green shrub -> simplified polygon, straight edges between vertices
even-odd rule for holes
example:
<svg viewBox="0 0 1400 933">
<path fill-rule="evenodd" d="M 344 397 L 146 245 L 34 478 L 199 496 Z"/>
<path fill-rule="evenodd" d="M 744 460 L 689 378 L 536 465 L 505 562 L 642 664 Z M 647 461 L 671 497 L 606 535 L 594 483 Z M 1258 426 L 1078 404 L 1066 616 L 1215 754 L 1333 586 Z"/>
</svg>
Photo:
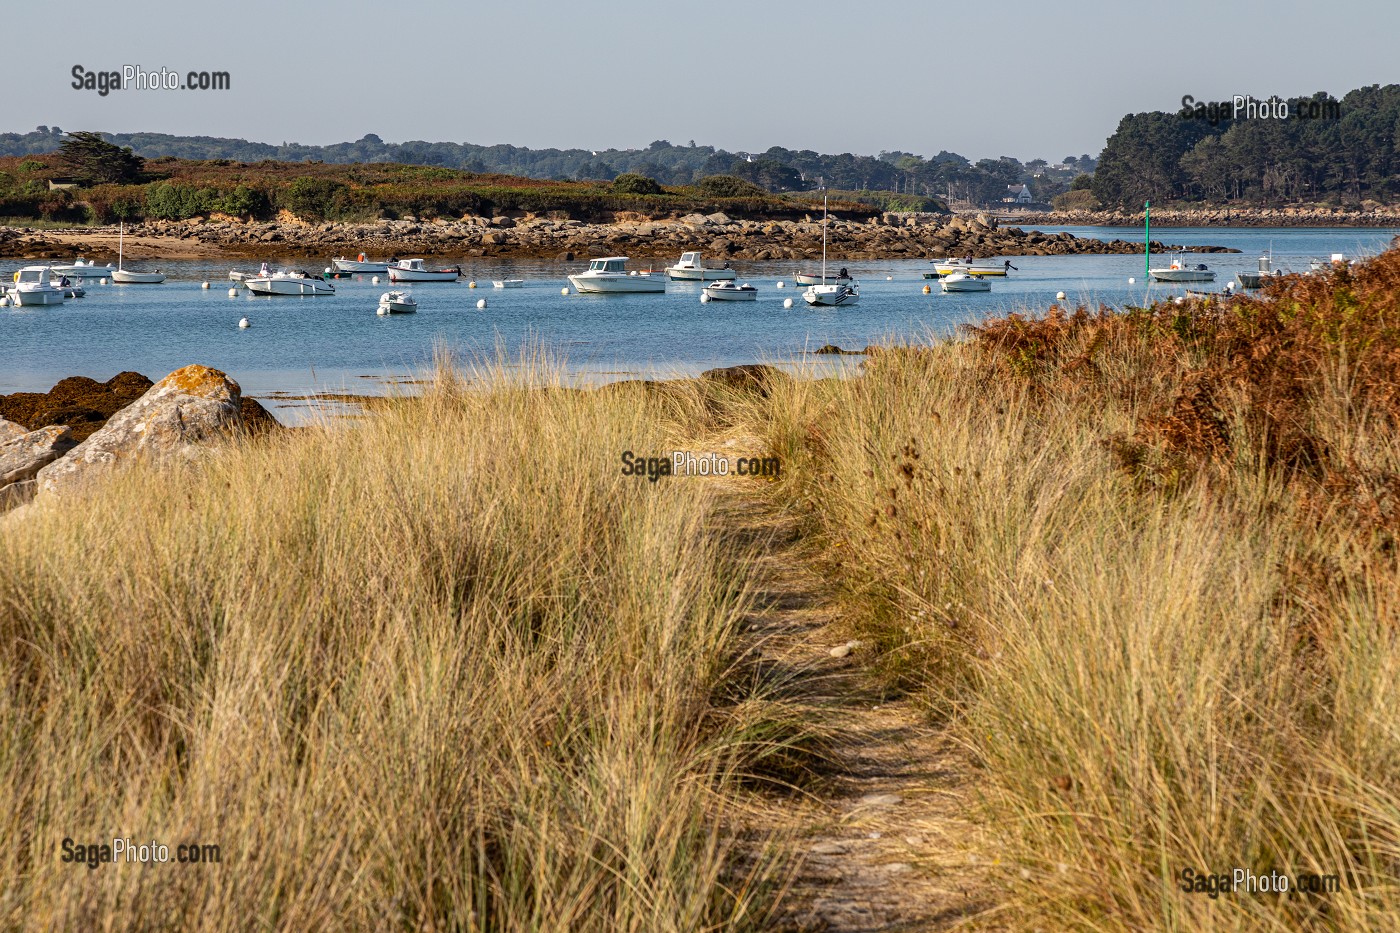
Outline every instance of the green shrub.
<svg viewBox="0 0 1400 933">
<path fill-rule="evenodd" d="M 717 198 L 766 198 L 770 195 L 762 188 L 755 184 L 730 175 L 715 175 L 701 179 L 695 186 L 702 196 Z"/>
<path fill-rule="evenodd" d="M 635 173 L 624 173 L 617 176 L 612 183 L 613 189 L 621 193 L 637 195 L 650 195 L 663 193 L 662 187 L 653 179 L 647 176 Z"/>
</svg>

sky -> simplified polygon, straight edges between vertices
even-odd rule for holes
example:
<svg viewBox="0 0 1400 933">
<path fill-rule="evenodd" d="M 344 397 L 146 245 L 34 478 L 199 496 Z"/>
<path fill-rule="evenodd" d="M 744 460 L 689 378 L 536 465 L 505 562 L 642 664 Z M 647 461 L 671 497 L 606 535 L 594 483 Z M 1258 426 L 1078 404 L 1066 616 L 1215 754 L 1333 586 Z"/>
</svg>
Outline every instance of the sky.
<svg viewBox="0 0 1400 933">
<path fill-rule="evenodd" d="M 922 0 L 703 0 L 693 3 L 424 0 L 312 2 L 241 0 L 236 3 L 68 0 L 62 7 L 32 2 L 7 11 L 0 132 L 26 132 L 36 127 L 239 137 L 259 142 L 325 144 L 376 134 L 389 143 L 414 139 L 561 148 L 640 148 L 657 139 L 759 153 L 771 146 L 872 155 L 894 149 L 928 156 L 946 149 L 968 157 L 1059 158 L 1098 151 L 1127 112 L 1180 109 L 1182 95 L 1217 101 L 1237 94 L 1293 96 L 1400 81 L 1393 44 L 1400 31 L 1400 4 L 1392 0 L 1227 0 L 1160 3 L 1077 0 L 949 4 Z M 228 71 L 229 90 L 120 90 L 105 95 L 73 87 L 75 65 L 86 71 Z"/>
</svg>

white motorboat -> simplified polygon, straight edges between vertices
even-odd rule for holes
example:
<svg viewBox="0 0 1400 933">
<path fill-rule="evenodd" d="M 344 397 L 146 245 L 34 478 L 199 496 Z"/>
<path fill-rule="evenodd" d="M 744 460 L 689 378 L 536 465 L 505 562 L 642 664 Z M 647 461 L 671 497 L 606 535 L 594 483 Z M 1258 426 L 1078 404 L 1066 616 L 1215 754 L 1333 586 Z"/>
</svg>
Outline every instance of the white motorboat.
<svg viewBox="0 0 1400 933">
<path fill-rule="evenodd" d="M 831 274 L 811 272 L 799 272 L 794 274 L 794 283 L 803 286 L 849 284 L 852 280 L 847 270 L 843 268 L 837 272 Z"/>
<path fill-rule="evenodd" d="M 1330 260 L 1314 259 L 1309 261 L 1309 273 L 1328 272 L 1339 266 L 1347 266 L 1349 262 L 1343 253 L 1332 253 Z"/>
<path fill-rule="evenodd" d="M 330 283 L 303 271 L 282 270 L 272 274 L 262 274 L 244 279 L 244 284 L 252 294 L 274 296 L 305 296 L 332 295 L 336 292 L 334 286 Z"/>
<path fill-rule="evenodd" d="M 1018 271 L 1009 260 L 975 259 L 969 256 L 962 259 L 948 258 L 941 260 L 932 260 L 936 276 L 945 276 L 957 273 L 965 273 L 976 276 L 1005 276 L 1011 271 Z"/>
<path fill-rule="evenodd" d="M 84 261 L 80 256 L 70 265 L 59 265 L 51 266 L 53 273 L 68 277 L 72 279 L 109 277 L 114 270 L 112 264 L 99 265 L 94 261 Z"/>
<path fill-rule="evenodd" d="M 739 285 L 731 281 L 725 281 L 706 285 L 702 291 L 712 300 L 729 301 L 751 301 L 756 299 L 758 289 L 748 284 Z"/>
<path fill-rule="evenodd" d="M 969 271 L 958 271 L 945 276 L 941 282 L 941 289 L 944 293 L 957 292 L 990 292 L 991 284 L 982 277 Z"/>
<path fill-rule="evenodd" d="M 455 281 L 461 276 L 460 267 L 429 269 L 421 258 L 399 260 L 386 268 L 391 282 L 408 281 L 412 282 Z"/>
<path fill-rule="evenodd" d="M 736 273 L 728 267 L 707 270 L 703 265 L 700 252 L 684 252 L 676 264 L 665 269 L 666 275 L 672 280 L 697 281 L 733 281 L 736 277 Z"/>
<path fill-rule="evenodd" d="M 839 271 L 835 281 L 830 280 L 827 273 L 827 197 L 824 193 L 823 201 L 822 244 L 822 262 L 820 278 L 804 290 L 803 297 L 808 304 L 814 306 L 831 306 L 855 303 L 859 298 L 859 288 L 844 268 Z M 800 274 L 796 279 L 800 285 L 804 279 Z"/>
<path fill-rule="evenodd" d="M 165 282 L 166 276 L 158 270 L 151 272 L 139 272 L 123 269 L 124 223 L 119 228 L 119 257 L 117 269 L 110 271 L 111 281 L 118 284 L 159 284 Z"/>
<path fill-rule="evenodd" d="M 576 290 L 581 293 L 662 293 L 666 291 L 667 277 L 660 273 L 626 272 L 627 257 L 608 257 L 591 260 L 588 270 L 568 277 Z"/>
<path fill-rule="evenodd" d="M 334 270 L 341 273 L 353 273 L 382 274 L 388 272 L 388 262 L 375 262 L 367 260 L 366 254 L 362 252 L 354 260 L 341 257 L 333 258 L 332 263 Z"/>
<path fill-rule="evenodd" d="M 501 280 L 492 280 L 492 284 L 494 288 L 516 288 L 523 287 L 524 283 L 524 279 L 505 279 Z"/>
<path fill-rule="evenodd" d="M 1149 274 L 1156 282 L 1171 283 L 1188 283 L 1211 282 L 1215 280 L 1217 274 L 1202 263 L 1197 263 L 1194 267 L 1190 267 L 1183 254 L 1172 254 L 1169 266 L 1165 268 L 1149 268 Z"/>
<path fill-rule="evenodd" d="M 1281 277 L 1286 274 L 1284 270 L 1274 268 L 1272 264 L 1272 258 L 1271 253 L 1259 257 L 1257 271 L 1240 271 L 1236 277 L 1242 288 L 1255 289 L 1262 287 L 1268 280 Z"/>
<path fill-rule="evenodd" d="M 18 306 L 33 306 L 62 304 L 65 300 L 64 289 L 51 281 L 51 270 L 49 266 L 36 266 L 25 266 L 15 274 L 14 284 L 9 290 L 10 297 Z"/>
<path fill-rule="evenodd" d="M 391 291 L 382 294 L 379 300 L 378 314 L 414 313 L 417 309 L 417 301 L 409 291 Z"/>
</svg>

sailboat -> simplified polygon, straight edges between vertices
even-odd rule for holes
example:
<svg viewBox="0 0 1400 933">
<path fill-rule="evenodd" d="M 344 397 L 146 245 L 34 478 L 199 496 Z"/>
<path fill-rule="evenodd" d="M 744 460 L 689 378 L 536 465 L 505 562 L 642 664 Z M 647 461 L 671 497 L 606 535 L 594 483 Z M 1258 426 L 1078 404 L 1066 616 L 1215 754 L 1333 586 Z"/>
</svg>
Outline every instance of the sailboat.
<svg viewBox="0 0 1400 933">
<path fill-rule="evenodd" d="M 119 226 L 119 257 L 118 268 L 111 273 L 111 278 L 114 283 L 123 284 L 159 284 L 165 281 L 166 275 L 158 271 L 152 272 L 136 272 L 123 269 L 124 223 Z"/>
<path fill-rule="evenodd" d="M 827 197 L 824 193 L 823 202 L 823 220 L 822 224 L 823 246 L 821 284 L 812 284 L 803 293 L 803 297 L 810 306 L 830 306 L 855 303 L 859 297 L 859 286 L 853 279 L 828 285 L 827 270 Z"/>
</svg>

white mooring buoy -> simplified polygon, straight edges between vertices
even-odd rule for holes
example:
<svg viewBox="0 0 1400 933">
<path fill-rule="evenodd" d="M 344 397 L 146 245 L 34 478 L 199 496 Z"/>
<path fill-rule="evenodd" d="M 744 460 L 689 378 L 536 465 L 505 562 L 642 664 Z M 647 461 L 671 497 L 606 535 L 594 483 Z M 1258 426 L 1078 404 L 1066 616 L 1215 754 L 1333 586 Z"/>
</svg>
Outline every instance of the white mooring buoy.
<svg viewBox="0 0 1400 933">
<path fill-rule="evenodd" d="M 104 277 L 99 279 L 99 284 L 104 285 L 108 284 L 108 279 Z"/>
<path fill-rule="evenodd" d="M 372 284 L 376 285 L 380 283 L 380 279 L 377 275 L 372 277 Z"/>
<path fill-rule="evenodd" d="M 785 283 L 783 281 L 779 281 L 775 284 L 777 288 L 783 288 L 785 287 Z"/>
<path fill-rule="evenodd" d="M 235 287 L 231 287 L 228 291 L 229 297 L 236 297 L 238 294 L 238 289 Z"/>
<path fill-rule="evenodd" d="M 1064 291 L 1058 291 L 1055 296 L 1057 300 L 1065 300 L 1067 296 Z"/>
<path fill-rule="evenodd" d="M 702 291 L 700 298 L 700 303 L 709 303 L 711 300 L 711 296 L 706 292 Z"/>
<path fill-rule="evenodd" d="M 202 289 L 206 290 L 210 289 L 210 282 L 204 281 L 201 285 Z"/>
<path fill-rule="evenodd" d="M 476 306 L 479 310 L 483 310 L 487 308 L 487 300 L 483 298 L 477 301 Z"/>
<path fill-rule="evenodd" d="M 1133 277 L 1129 277 L 1127 281 L 1129 285 L 1135 284 L 1135 278 Z"/>
<path fill-rule="evenodd" d="M 245 329 L 250 328 L 251 324 L 248 318 L 244 317 L 239 320 L 238 327 L 241 329 Z"/>
<path fill-rule="evenodd" d="M 786 309 L 791 309 L 793 306 L 793 299 L 789 298 L 785 298 L 782 306 Z"/>
<path fill-rule="evenodd" d="M 566 296 L 570 294 L 570 290 L 567 286 L 561 289 L 561 295 Z"/>
</svg>

